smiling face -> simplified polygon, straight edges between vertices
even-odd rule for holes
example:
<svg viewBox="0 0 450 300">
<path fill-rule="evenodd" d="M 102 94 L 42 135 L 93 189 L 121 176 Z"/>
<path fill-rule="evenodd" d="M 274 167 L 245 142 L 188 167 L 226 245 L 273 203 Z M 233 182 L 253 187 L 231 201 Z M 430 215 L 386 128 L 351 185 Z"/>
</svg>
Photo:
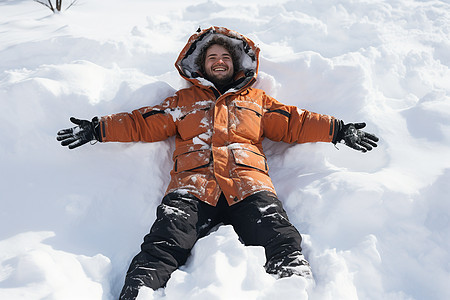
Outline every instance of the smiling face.
<svg viewBox="0 0 450 300">
<path fill-rule="evenodd" d="M 206 52 L 204 67 L 207 79 L 217 85 L 224 85 L 231 82 L 233 78 L 234 70 L 232 57 L 230 53 L 222 46 L 218 44 L 214 44 L 208 48 Z"/>
</svg>

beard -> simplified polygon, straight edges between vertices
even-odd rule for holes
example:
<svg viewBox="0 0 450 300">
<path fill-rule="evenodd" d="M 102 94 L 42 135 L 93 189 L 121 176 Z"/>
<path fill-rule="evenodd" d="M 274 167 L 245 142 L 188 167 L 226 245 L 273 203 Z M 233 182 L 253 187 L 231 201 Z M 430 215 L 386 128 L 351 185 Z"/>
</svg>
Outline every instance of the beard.
<svg viewBox="0 0 450 300">
<path fill-rule="evenodd" d="M 216 86 L 224 86 L 229 84 L 233 82 L 233 74 L 231 73 L 224 76 L 216 76 L 211 74 L 207 74 L 206 79 L 210 81 Z"/>
</svg>

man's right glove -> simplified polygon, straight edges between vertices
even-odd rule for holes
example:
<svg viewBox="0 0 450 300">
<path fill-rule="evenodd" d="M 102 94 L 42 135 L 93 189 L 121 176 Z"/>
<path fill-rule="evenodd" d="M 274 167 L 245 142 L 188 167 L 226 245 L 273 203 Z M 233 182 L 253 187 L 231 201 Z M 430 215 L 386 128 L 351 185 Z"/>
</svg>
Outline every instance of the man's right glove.
<svg viewBox="0 0 450 300">
<path fill-rule="evenodd" d="M 60 141 L 62 146 L 68 146 L 69 149 L 73 149 L 85 144 L 93 140 L 100 141 L 99 134 L 99 122 L 97 117 L 93 117 L 92 121 L 85 120 L 81 120 L 71 117 L 70 121 L 78 126 L 66 129 L 60 130 L 57 134 L 57 140 Z"/>
<path fill-rule="evenodd" d="M 359 130 L 363 128 L 367 125 L 364 123 L 352 123 L 346 124 L 342 121 L 338 121 L 338 125 L 336 129 L 337 133 L 334 138 L 332 142 L 335 144 L 339 142 L 343 142 L 346 145 L 356 150 L 364 152 L 372 150 L 373 147 L 377 147 L 376 143 L 380 140 L 374 135 L 361 130 Z"/>
</svg>

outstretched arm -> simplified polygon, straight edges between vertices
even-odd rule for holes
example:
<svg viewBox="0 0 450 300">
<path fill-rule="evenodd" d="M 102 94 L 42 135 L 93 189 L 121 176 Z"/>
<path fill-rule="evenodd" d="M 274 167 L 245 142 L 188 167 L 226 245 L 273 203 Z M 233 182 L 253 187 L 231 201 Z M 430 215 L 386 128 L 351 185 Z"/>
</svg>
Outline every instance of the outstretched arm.
<svg viewBox="0 0 450 300">
<path fill-rule="evenodd" d="M 62 146 L 68 146 L 70 150 L 76 148 L 89 142 L 95 140 L 102 142 L 138 142 L 136 141 L 151 142 L 160 141 L 176 134 L 177 132 L 176 122 L 171 112 L 177 109 L 176 96 L 166 98 L 160 105 L 144 107 L 133 111 L 130 113 L 121 113 L 105 116 L 100 118 L 94 117 L 92 121 L 84 120 L 80 120 L 73 117 L 69 119 L 78 126 L 61 130 L 57 134 L 57 140 L 60 141 Z"/>
</svg>

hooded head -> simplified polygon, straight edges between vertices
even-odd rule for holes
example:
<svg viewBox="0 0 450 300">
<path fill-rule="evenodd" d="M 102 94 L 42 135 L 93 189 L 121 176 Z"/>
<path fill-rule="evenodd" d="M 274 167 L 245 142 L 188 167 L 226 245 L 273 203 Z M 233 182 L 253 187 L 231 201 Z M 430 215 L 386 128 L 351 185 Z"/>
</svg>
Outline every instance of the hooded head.
<svg viewBox="0 0 450 300">
<path fill-rule="evenodd" d="M 203 46 L 196 60 L 196 65 L 198 66 L 200 74 L 205 78 L 215 84 L 216 87 L 220 86 L 224 86 L 232 83 L 236 74 L 235 70 L 239 70 L 239 62 L 235 47 L 228 39 L 218 36 L 214 36 L 210 41 Z"/>
<path fill-rule="evenodd" d="M 237 90 L 248 84 L 252 84 L 256 78 L 259 64 L 258 58 L 259 50 L 250 39 L 234 31 L 221 27 L 213 27 L 197 32 L 189 38 L 188 42 L 181 52 L 175 64 L 176 67 L 182 77 L 196 85 L 207 86 L 214 85 L 208 79 L 207 72 L 204 68 L 205 64 L 206 51 L 212 44 L 217 44 L 225 48 L 230 54 L 232 58 L 233 71 L 233 81 L 235 82 L 233 89 Z"/>
</svg>

